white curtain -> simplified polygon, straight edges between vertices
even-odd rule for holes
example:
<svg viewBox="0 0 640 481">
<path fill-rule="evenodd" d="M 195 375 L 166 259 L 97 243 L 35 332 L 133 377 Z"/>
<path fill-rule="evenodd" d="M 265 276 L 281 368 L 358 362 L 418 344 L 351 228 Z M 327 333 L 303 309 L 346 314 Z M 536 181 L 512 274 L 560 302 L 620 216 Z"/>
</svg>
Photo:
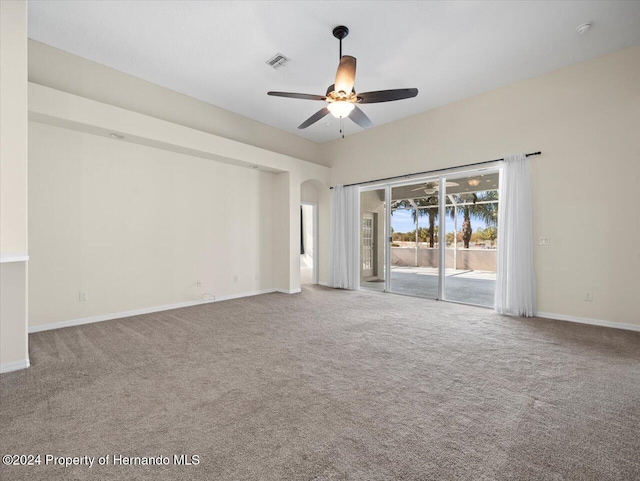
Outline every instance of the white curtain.
<svg viewBox="0 0 640 481">
<path fill-rule="evenodd" d="M 329 283 L 332 288 L 355 289 L 359 286 L 359 248 L 360 244 L 359 233 L 359 190 L 357 186 L 335 186 L 332 191 L 331 220 L 330 278 Z"/>
<path fill-rule="evenodd" d="M 536 310 L 535 289 L 535 278 L 533 264 L 533 243 L 532 214 L 529 167 L 525 154 L 516 154 L 505 157 L 501 173 L 498 222 L 498 245 L 497 278 L 495 300 L 495 309 L 498 313 L 531 317 L 535 315 Z"/>
</svg>

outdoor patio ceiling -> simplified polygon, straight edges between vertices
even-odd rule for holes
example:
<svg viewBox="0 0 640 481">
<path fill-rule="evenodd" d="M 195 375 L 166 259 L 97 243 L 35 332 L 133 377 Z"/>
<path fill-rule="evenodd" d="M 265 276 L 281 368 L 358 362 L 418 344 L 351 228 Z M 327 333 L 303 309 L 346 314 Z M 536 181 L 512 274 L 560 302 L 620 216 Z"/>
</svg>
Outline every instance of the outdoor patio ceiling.
<svg viewBox="0 0 640 481">
<path fill-rule="evenodd" d="M 453 179 L 447 182 L 454 182 L 459 185 L 451 185 L 447 186 L 447 194 L 468 194 L 476 192 L 481 192 L 489 190 L 494 190 L 498 188 L 498 173 L 478 175 L 456 179 Z M 437 178 L 435 181 L 419 182 L 410 185 L 395 187 L 391 188 L 391 200 L 395 201 L 411 199 L 416 199 L 434 196 L 436 193 L 427 195 L 422 191 L 416 191 L 414 190 L 424 184 L 434 185 L 438 183 Z M 470 185 L 468 181 L 476 178 L 479 182 L 477 186 Z"/>
</svg>

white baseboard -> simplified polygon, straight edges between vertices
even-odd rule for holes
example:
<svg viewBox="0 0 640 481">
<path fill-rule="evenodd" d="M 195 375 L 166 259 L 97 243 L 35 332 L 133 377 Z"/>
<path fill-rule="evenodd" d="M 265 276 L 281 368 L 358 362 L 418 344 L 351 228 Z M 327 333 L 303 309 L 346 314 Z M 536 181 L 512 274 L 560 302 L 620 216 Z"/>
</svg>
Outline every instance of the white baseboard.
<svg viewBox="0 0 640 481">
<path fill-rule="evenodd" d="M 274 291 L 287 294 L 292 294 L 299 293 L 301 292 L 301 288 L 297 288 L 299 289 L 288 290 L 284 289 L 277 289 Z"/>
<path fill-rule="evenodd" d="M 32 326 L 29 327 L 28 332 L 32 333 L 49 330 L 75 326 L 92 323 L 123 318 L 175 309 L 228 300 L 276 292 L 280 290 L 274 289 L 265 289 L 267 290 L 254 291 L 218 297 L 212 300 L 199 300 L 139 309 L 115 313 L 94 316 L 47 324 Z"/>
<path fill-rule="evenodd" d="M 27 359 L 0 364 L 0 374 L 2 374 L 19 370 L 28 368 L 30 365 L 30 361 L 27 357 Z"/>
<path fill-rule="evenodd" d="M 534 317 L 538 317 L 547 319 L 565 321 L 599 326 L 640 332 L 640 325 L 626 323 L 622 323 L 588 318 L 582 318 L 573 316 L 543 312 L 537 312 Z"/>
<path fill-rule="evenodd" d="M 257 291 L 253 291 L 242 293 L 223 296 L 216 298 L 215 301 L 203 301 L 199 303 L 216 302 L 247 297 L 249 297 L 277 292 L 279 289 L 271 288 Z"/>
</svg>

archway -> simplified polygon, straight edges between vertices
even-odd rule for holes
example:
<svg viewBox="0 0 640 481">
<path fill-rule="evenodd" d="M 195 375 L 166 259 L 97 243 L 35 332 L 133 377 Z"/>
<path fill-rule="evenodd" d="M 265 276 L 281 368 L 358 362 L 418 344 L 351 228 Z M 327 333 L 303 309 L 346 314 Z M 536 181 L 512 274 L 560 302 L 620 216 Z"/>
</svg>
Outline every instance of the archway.
<svg viewBox="0 0 640 481">
<path fill-rule="evenodd" d="M 318 235 L 319 205 L 319 192 L 320 182 L 312 180 L 308 180 L 301 183 L 300 190 L 300 285 L 318 284 L 319 256 L 319 239 Z"/>
</svg>

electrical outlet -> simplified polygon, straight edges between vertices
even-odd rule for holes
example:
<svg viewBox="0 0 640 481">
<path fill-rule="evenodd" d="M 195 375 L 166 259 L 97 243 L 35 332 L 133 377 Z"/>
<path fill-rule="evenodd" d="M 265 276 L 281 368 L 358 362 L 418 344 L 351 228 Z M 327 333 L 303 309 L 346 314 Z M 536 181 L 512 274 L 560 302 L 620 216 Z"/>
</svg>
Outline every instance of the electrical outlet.
<svg viewBox="0 0 640 481">
<path fill-rule="evenodd" d="M 593 293 L 590 291 L 586 291 L 584 297 L 584 301 L 593 301 Z"/>
<path fill-rule="evenodd" d="M 202 284 L 203 283 L 199 280 L 197 280 L 196 283 L 196 285 L 200 287 Z"/>
<path fill-rule="evenodd" d="M 550 238 L 548 237 L 540 237 L 539 240 L 539 245 L 543 246 L 547 246 L 550 245 Z"/>
<path fill-rule="evenodd" d="M 84 302 L 88 301 L 88 291 L 82 290 L 80 291 L 79 292 L 79 300 L 80 302 Z"/>
<path fill-rule="evenodd" d="M 238 275 L 234 275 L 233 280 L 235 281 L 233 282 L 238 282 Z"/>
</svg>

